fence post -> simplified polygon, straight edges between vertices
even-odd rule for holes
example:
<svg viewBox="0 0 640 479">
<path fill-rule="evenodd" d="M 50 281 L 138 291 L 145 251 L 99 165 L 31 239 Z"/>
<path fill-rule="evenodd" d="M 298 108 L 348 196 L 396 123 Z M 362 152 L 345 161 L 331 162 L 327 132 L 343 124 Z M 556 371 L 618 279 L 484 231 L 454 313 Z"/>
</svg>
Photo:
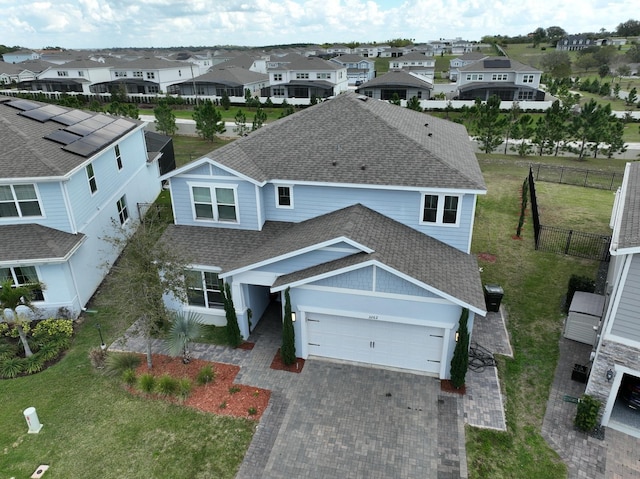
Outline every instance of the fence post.
<svg viewBox="0 0 640 479">
<path fill-rule="evenodd" d="M 564 167 L 561 167 L 561 173 L 559 181 L 559 184 L 562 184 L 563 175 L 564 171 Z"/>
<path fill-rule="evenodd" d="M 613 188 L 613 186 L 615 179 L 616 173 L 614 173 L 616 172 L 612 173 L 612 177 L 610 187 L 610 192 Z"/>
<path fill-rule="evenodd" d="M 586 187 L 587 185 L 587 183 L 589 171 L 588 168 L 585 172 L 585 177 L 583 187 Z"/>
<path fill-rule="evenodd" d="M 565 255 L 569 254 L 570 245 L 572 236 L 573 230 L 569 230 L 568 237 L 567 235 L 567 240 L 565 248 Z"/>
</svg>

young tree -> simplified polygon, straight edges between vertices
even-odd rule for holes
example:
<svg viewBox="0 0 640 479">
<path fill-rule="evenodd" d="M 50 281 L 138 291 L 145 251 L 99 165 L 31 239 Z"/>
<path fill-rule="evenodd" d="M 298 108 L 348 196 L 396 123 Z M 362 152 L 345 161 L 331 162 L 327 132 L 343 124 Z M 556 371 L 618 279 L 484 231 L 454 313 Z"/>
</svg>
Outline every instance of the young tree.
<svg viewBox="0 0 640 479">
<path fill-rule="evenodd" d="M 547 34 L 546 30 L 543 28 L 539 27 L 532 33 L 531 37 L 533 41 L 533 48 L 535 48 L 539 46 L 546 38 Z"/>
<path fill-rule="evenodd" d="M 500 110 L 501 99 L 496 95 L 492 95 L 485 103 L 477 99 L 474 106 L 471 108 L 472 118 L 472 125 L 474 133 L 477 137 L 481 147 L 481 150 L 485 153 L 491 153 L 503 142 L 503 135 L 506 125 L 506 119 L 501 115 Z"/>
<path fill-rule="evenodd" d="M 288 287 L 285 291 L 285 299 L 283 323 L 282 337 L 281 356 L 284 364 L 289 365 L 294 364 L 296 360 L 295 341 L 295 334 L 293 326 L 290 296 L 290 288 Z"/>
<path fill-rule="evenodd" d="M 236 349 L 242 342 L 242 338 L 239 327 L 235 310 L 235 308 L 231 294 L 230 283 L 225 283 L 223 288 L 224 296 L 224 307 L 227 324 L 226 323 L 227 342 Z"/>
<path fill-rule="evenodd" d="M 451 381 L 454 388 L 458 389 L 464 386 L 465 382 L 466 374 L 468 367 L 469 341 L 469 334 L 467 324 L 469 311 L 466 307 L 462 311 L 459 321 L 459 327 L 457 333 L 457 339 L 451 364 Z"/>
<path fill-rule="evenodd" d="M 296 112 L 295 111 L 294 106 L 289 104 L 286 100 L 287 99 L 283 99 L 283 101 L 281 105 L 282 111 L 279 118 L 283 118 L 292 114 Z"/>
<path fill-rule="evenodd" d="M 398 93 L 394 92 L 392 95 L 390 100 L 388 101 L 392 104 L 399 106 L 401 105 L 401 101 L 399 96 Z"/>
<path fill-rule="evenodd" d="M 221 113 L 217 110 L 211 101 L 207 99 L 194 109 L 193 117 L 196 122 L 196 130 L 203 139 L 213 142 L 216 134 L 222 133 L 226 131 Z"/>
<path fill-rule="evenodd" d="M 155 124 L 157 131 L 172 136 L 174 135 L 177 129 L 176 122 L 176 117 L 169 105 L 166 99 L 161 99 L 156 107 L 154 108 Z"/>
<path fill-rule="evenodd" d="M 509 142 L 510 137 L 515 138 L 514 134 L 517 127 L 517 123 L 520 116 L 522 112 L 517 101 L 514 101 L 506 119 L 506 125 L 505 132 L 506 132 L 504 153 L 507 154 L 507 149 Z"/>
<path fill-rule="evenodd" d="M 627 97 L 625 100 L 625 104 L 628 106 L 632 106 L 638 101 L 637 90 L 634 86 L 628 93 Z"/>
<path fill-rule="evenodd" d="M 266 112 L 261 108 L 263 107 L 258 107 L 256 111 L 256 113 L 254 117 L 252 127 L 252 131 L 255 131 L 263 126 L 264 123 L 266 122 L 267 116 Z"/>
<path fill-rule="evenodd" d="M 528 114 L 523 114 L 515 124 L 515 126 L 512 130 L 512 137 L 518 142 L 511 149 L 516 152 L 520 157 L 524 157 L 530 154 L 533 150 L 533 146 L 529 141 L 533 135 L 535 130 L 535 125 L 532 116 Z"/>
<path fill-rule="evenodd" d="M 565 51 L 553 51 L 548 53 L 547 53 L 542 57 L 541 64 L 544 71 L 555 78 L 568 78 L 571 74 L 571 60 L 569 54 Z"/>
<path fill-rule="evenodd" d="M 574 116 L 572 123 L 572 137 L 578 144 L 577 152 L 579 160 L 584 160 L 587 149 L 595 150 L 597 154 L 598 145 L 601 141 L 608 126 L 607 124 L 611 115 L 611 108 L 608 104 L 603 107 L 597 103 L 593 98 L 583 105 L 579 114 Z"/>
<path fill-rule="evenodd" d="M 414 96 L 412 97 L 411 97 L 407 103 L 407 104 L 406 108 L 421 112 L 424 110 L 421 106 L 420 101 L 417 97 L 418 96 Z"/>
<path fill-rule="evenodd" d="M 129 324 L 134 323 L 136 330 L 146 341 L 147 367 L 152 368 L 151 343 L 154 334 L 162 329 L 167 319 L 167 314 L 163 300 L 163 295 L 170 294 L 180 301 L 187 301 L 187 290 L 184 273 L 189 263 L 187 255 L 180 246 L 158 241 L 166 225 L 153 215 L 147 215 L 144 221 L 130 224 L 124 231 L 119 223 L 114 222 L 112 232 L 102 238 L 114 249 L 123 252 L 113 265 L 106 261 L 102 267 L 110 271 L 106 279 L 106 284 L 111 293 L 107 297 L 105 305 L 112 312 L 112 316 Z"/>
<path fill-rule="evenodd" d="M 22 285 L 14 287 L 12 279 L 8 279 L 0 285 L 0 317 L 11 327 L 16 329 L 17 331 L 25 353 L 25 357 L 29 357 L 33 355 L 27 339 L 27 334 L 23 326 L 23 322 L 27 320 L 18 311 L 19 306 L 25 307 L 33 311 L 35 309 L 32 303 L 34 290 L 43 288 L 43 285 L 37 282 Z M 10 314 L 5 313 L 9 310 Z"/>
<path fill-rule="evenodd" d="M 231 103 L 231 101 L 228 94 L 226 88 L 222 93 L 222 98 L 221 96 L 220 104 L 225 111 L 228 111 L 230 107 Z"/>
<path fill-rule="evenodd" d="M 171 326 L 168 336 L 167 348 L 170 355 L 175 356 L 182 355 L 182 361 L 185 365 L 190 362 L 189 343 L 201 337 L 202 335 L 202 317 L 198 314 L 191 311 L 187 313 L 181 312 L 173 312 L 171 315 Z"/>
<path fill-rule="evenodd" d="M 249 128 L 246 123 L 246 115 L 243 111 L 239 109 L 235 116 L 235 123 L 234 132 L 240 136 L 246 136 L 249 131 Z"/>
</svg>

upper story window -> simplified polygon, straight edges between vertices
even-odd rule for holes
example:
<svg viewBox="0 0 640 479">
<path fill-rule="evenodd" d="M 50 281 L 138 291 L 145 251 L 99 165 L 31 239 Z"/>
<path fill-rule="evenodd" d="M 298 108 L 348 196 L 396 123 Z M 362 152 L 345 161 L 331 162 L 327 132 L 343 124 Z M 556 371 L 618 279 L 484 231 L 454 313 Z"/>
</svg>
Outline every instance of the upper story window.
<svg viewBox="0 0 640 479">
<path fill-rule="evenodd" d="M 143 72 L 141 71 L 134 71 L 133 73 L 133 77 L 138 78 L 142 78 L 143 76 Z"/>
<path fill-rule="evenodd" d="M 273 75 L 274 81 L 282 81 L 283 79 L 283 75 L 280 73 L 274 73 Z"/>
<path fill-rule="evenodd" d="M 126 200 L 126 195 L 124 195 L 117 201 L 117 205 L 116 203 L 119 218 L 120 224 L 123 225 L 128 221 L 129 217 Z"/>
<path fill-rule="evenodd" d="M 152 80 L 150 79 L 155 79 L 155 72 L 146 72 L 146 78 Z"/>
<path fill-rule="evenodd" d="M 115 77 L 127 77 L 127 72 L 125 71 L 115 71 Z"/>
<path fill-rule="evenodd" d="M 57 76 L 62 77 L 68 77 L 69 75 L 68 71 L 57 71 Z"/>
<path fill-rule="evenodd" d="M 84 76 L 84 71 L 78 71 L 78 76 L 80 77 L 84 77 L 85 75 Z"/>
<path fill-rule="evenodd" d="M 236 189 L 227 187 L 217 186 L 191 186 L 193 205 L 194 219 L 224 222 L 238 222 L 237 205 Z"/>
<path fill-rule="evenodd" d="M 534 81 L 534 75 L 532 74 L 526 74 L 528 75 L 523 75 L 523 83 L 533 83 Z"/>
<path fill-rule="evenodd" d="M 223 287 L 222 279 L 220 280 L 217 273 L 213 272 L 193 270 L 186 270 L 185 275 L 187 290 L 188 305 L 210 308 L 222 308 L 224 304 L 224 299 L 222 291 Z"/>
<path fill-rule="evenodd" d="M 93 167 L 94 166 L 90 163 L 86 168 L 87 177 L 91 192 L 93 195 L 97 190 L 97 184 Z"/>
<path fill-rule="evenodd" d="M 1 289 L 1 284 L 10 279 L 12 282 L 14 287 L 37 284 L 41 283 L 40 282 L 35 266 L 23 266 L 21 267 L 7 267 L 0 268 L 0 287 Z M 33 301 L 44 301 L 43 289 L 37 288 L 32 290 L 33 297 Z"/>
<path fill-rule="evenodd" d="M 276 195 L 276 208 L 293 208 L 293 194 L 291 186 L 285 186 L 281 185 L 275 187 Z"/>
<path fill-rule="evenodd" d="M 316 79 L 331 79 L 331 73 L 317 73 L 316 77 L 318 78 Z"/>
<path fill-rule="evenodd" d="M 459 196 L 449 195 L 424 194 L 422 200 L 422 214 L 421 223 L 430 223 L 444 225 L 457 225 L 459 222 Z"/>
<path fill-rule="evenodd" d="M 492 74 L 492 81 L 504 81 L 508 80 L 508 74 L 504 73 L 505 74 Z"/>
<path fill-rule="evenodd" d="M 296 79 L 309 79 L 309 73 L 296 73 Z"/>
<path fill-rule="evenodd" d="M 114 151 L 115 151 L 116 162 L 118 170 L 120 170 L 123 168 L 123 164 L 120 150 L 119 145 L 115 145 Z"/>
<path fill-rule="evenodd" d="M 24 184 L 22 185 L 0 185 L 0 218 L 9 217 L 19 217 L 42 216 L 42 212 L 35 185 L 33 184 Z"/>
<path fill-rule="evenodd" d="M 466 76 L 466 80 L 469 81 L 482 81 L 483 79 L 483 74 L 477 74 L 473 73 L 475 74 L 467 74 Z"/>
</svg>

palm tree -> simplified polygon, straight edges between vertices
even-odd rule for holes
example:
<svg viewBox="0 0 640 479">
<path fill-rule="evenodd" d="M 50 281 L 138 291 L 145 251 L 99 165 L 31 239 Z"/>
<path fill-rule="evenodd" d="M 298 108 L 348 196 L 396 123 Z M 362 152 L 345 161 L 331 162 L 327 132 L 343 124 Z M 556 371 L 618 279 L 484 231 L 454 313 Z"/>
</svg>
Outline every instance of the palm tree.
<svg viewBox="0 0 640 479">
<path fill-rule="evenodd" d="M 190 311 L 186 314 L 183 312 L 174 312 L 172 315 L 172 323 L 168 338 L 168 350 L 170 355 L 175 356 L 182 354 L 183 358 L 183 363 L 187 364 L 190 360 L 189 356 L 188 343 L 202 336 L 202 317 L 198 314 Z"/>
<path fill-rule="evenodd" d="M 29 357 L 33 355 L 27 340 L 27 336 L 22 325 L 17 308 L 20 306 L 24 306 L 32 310 L 36 309 L 32 306 L 33 290 L 42 288 L 42 285 L 37 283 L 27 284 L 14 287 L 12 279 L 7 279 L 2 284 L 0 288 L 0 316 L 11 326 L 16 328 L 25 351 L 25 357 Z M 11 311 L 10 316 L 5 313 L 7 309 Z"/>
</svg>

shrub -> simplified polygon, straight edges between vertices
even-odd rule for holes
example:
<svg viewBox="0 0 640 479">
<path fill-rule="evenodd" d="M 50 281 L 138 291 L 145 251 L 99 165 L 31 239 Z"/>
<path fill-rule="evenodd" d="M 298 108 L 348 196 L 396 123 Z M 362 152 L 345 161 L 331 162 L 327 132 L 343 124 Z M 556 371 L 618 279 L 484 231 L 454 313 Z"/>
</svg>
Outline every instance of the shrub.
<svg viewBox="0 0 640 479">
<path fill-rule="evenodd" d="M 601 402 L 589 395 L 584 394 L 578 403 L 577 412 L 574 422 L 575 426 L 581 430 L 587 432 L 589 432 L 596 428 L 599 410 L 601 406 Z"/>
<path fill-rule="evenodd" d="M 99 347 L 95 347 L 90 349 L 88 354 L 92 366 L 97 369 L 101 369 L 104 368 L 107 357 L 107 351 Z"/>
<path fill-rule="evenodd" d="M 249 407 L 248 409 L 248 413 L 249 415 L 253 415 L 257 414 L 257 409 L 254 407 Z"/>
<path fill-rule="evenodd" d="M 219 406 L 220 409 L 225 409 L 227 406 L 227 402 L 226 400 L 222 402 Z"/>
<path fill-rule="evenodd" d="M 106 360 L 106 373 L 109 375 L 116 376 L 121 375 L 124 370 L 131 369 L 135 370 L 139 365 L 141 361 L 140 356 L 134 353 L 118 353 L 114 354 L 109 354 Z"/>
<path fill-rule="evenodd" d="M 187 378 L 181 378 L 178 382 L 178 389 L 177 394 L 179 399 L 183 401 L 187 399 L 191 392 L 193 387 L 192 382 Z"/>
<path fill-rule="evenodd" d="M 70 319 L 64 319 L 50 318 L 38 322 L 33 331 L 33 337 L 39 339 L 50 337 L 65 337 L 70 338 L 73 334 L 73 321 Z"/>
<path fill-rule="evenodd" d="M 565 312 L 568 312 L 575 292 L 580 291 L 592 293 L 595 291 L 595 281 L 591 278 L 584 276 L 572 275 L 569 280 L 568 287 L 565 304 Z"/>
<path fill-rule="evenodd" d="M 238 386 L 232 386 L 229 388 L 229 392 L 230 394 L 234 394 L 240 391 L 242 389 Z"/>
<path fill-rule="evenodd" d="M 24 371 L 28 374 L 34 374 L 40 372 L 43 368 L 45 362 L 41 355 L 37 354 L 37 353 L 27 358 L 23 358 L 24 366 Z"/>
<path fill-rule="evenodd" d="M 49 342 L 41 346 L 39 352 L 38 352 L 41 356 L 45 362 L 53 360 L 59 356 L 60 350 L 58 346 L 55 342 Z"/>
<path fill-rule="evenodd" d="M 459 319 L 458 338 L 455 347 L 451 364 L 451 384 L 457 389 L 462 387 L 465 383 L 466 374 L 468 366 L 469 344 L 469 334 L 467 325 L 469 310 L 464 308 Z"/>
<path fill-rule="evenodd" d="M 8 358 L 0 362 L 0 377 L 7 378 L 14 378 L 23 372 L 24 368 L 24 363 L 23 358 L 14 357 Z"/>
<path fill-rule="evenodd" d="M 212 365 L 206 365 L 199 370 L 197 374 L 196 381 L 198 385 L 204 385 L 215 380 L 215 373 L 214 369 Z"/>
<path fill-rule="evenodd" d="M 289 292 L 290 288 L 288 287 L 285 291 L 285 301 L 283 322 L 282 331 L 282 336 L 281 357 L 285 365 L 290 365 L 294 364 L 296 360 L 295 341 L 295 334 L 292 319 L 292 314 L 290 296 Z"/>
<path fill-rule="evenodd" d="M 156 391 L 160 394 L 164 396 L 168 396 L 176 394 L 178 390 L 179 385 L 178 380 L 174 378 L 167 374 L 164 374 L 158 378 L 156 382 Z"/>
<path fill-rule="evenodd" d="M 135 370 L 130 368 L 123 371 L 121 376 L 124 383 L 129 386 L 133 386 L 136 382 L 137 378 Z"/>
<path fill-rule="evenodd" d="M 7 358 L 16 356 L 17 352 L 17 350 L 16 346 L 4 340 L 0 341 L 0 360 L 6 359 Z"/>
<path fill-rule="evenodd" d="M 145 393 L 149 394 L 153 392 L 155 388 L 156 379 L 153 375 L 148 373 L 143 373 L 138 379 L 138 386 L 141 391 Z"/>
</svg>

